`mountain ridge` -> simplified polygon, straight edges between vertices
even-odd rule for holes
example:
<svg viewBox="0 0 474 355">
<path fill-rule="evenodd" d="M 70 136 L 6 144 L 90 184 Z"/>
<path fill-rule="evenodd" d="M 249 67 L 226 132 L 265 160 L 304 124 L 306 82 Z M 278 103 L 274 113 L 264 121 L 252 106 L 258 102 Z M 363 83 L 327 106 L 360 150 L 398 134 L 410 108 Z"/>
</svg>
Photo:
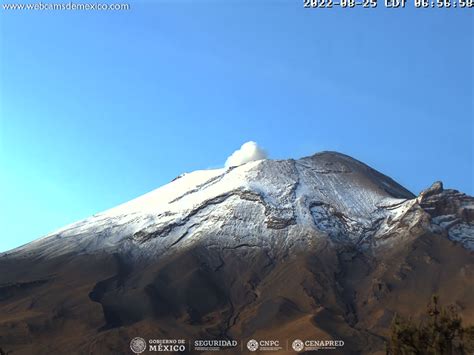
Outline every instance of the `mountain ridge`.
<svg viewBox="0 0 474 355">
<path fill-rule="evenodd" d="M 190 200 L 188 205 L 184 205 L 181 209 L 188 209 L 191 214 L 195 203 L 205 204 L 207 199 L 220 198 L 233 193 L 247 193 L 248 197 L 253 193 L 255 198 L 264 203 L 267 196 L 270 201 L 272 196 L 284 191 L 287 186 L 293 184 L 296 190 L 300 178 L 306 178 L 306 185 L 317 183 L 320 192 L 324 193 L 323 189 L 341 190 L 345 184 L 361 181 L 357 189 L 362 191 L 361 187 L 373 190 L 375 195 L 390 198 L 414 198 L 413 194 L 388 177 L 378 172 L 361 162 L 341 153 L 326 151 L 296 160 L 262 160 L 241 165 L 236 167 L 197 171 L 181 175 L 179 179 L 175 179 L 159 188 L 123 204 L 70 225 L 50 234 L 46 238 L 59 234 L 66 229 L 82 224 L 87 224 L 89 220 L 105 218 L 114 219 L 124 215 L 143 214 L 151 219 L 155 219 L 173 213 L 188 213 L 173 209 L 182 200 Z M 280 184 L 276 191 L 263 191 L 258 185 L 261 179 Z M 340 196 L 332 195 L 326 198 L 321 196 L 320 200 L 328 202 L 336 200 L 341 200 Z M 213 185 L 221 186 L 216 193 L 211 192 L 208 197 L 204 192 Z M 374 208 L 373 204 L 369 206 L 360 206 L 361 202 L 354 201 L 358 208 L 365 208 L 365 213 Z M 331 176 L 337 176 L 342 174 L 350 174 L 350 178 L 331 179 Z M 353 207 L 339 203 L 338 209 L 347 211 Z M 204 195 L 202 199 L 195 202 L 191 197 L 196 195 Z M 267 205 L 267 210 L 271 210 L 271 200 Z M 26 245 L 34 246 L 38 241 Z M 228 176 L 238 174 L 233 179 Z M 25 246 L 15 249 L 23 250 Z M 374 199 L 378 196 L 368 196 Z M 331 186 L 338 183 L 340 186 Z M 261 191 L 263 196 L 258 197 Z M 224 185 L 228 182 L 230 187 Z M 220 184 L 220 180 L 226 180 Z M 278 201 L 281 206 L 282 201 Z"/>
</svg>

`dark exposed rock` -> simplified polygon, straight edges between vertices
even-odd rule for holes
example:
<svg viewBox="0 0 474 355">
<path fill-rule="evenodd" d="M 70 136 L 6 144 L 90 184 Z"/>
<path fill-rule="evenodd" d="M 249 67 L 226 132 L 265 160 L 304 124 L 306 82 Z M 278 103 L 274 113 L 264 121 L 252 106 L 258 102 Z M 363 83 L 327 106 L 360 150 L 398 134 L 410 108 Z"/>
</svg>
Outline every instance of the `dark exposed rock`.
<svg viewBox="0 0 474 355">
<path fill-rule="evenodd" d="M 267 228 L 274 229 L 283 229 L 295 224 L 296 222 L 294 218 L 288 219 L 279 218 L 272 216 L 268 218 L 265 221 Z"/>
<path fill-rule="evenodd" d="M 427 189 L 426 189 L 420 193 L 420 195 L 423 199 L 424 198 L 441 193 L 442 191 L 443 193 L 443 183 L 440 181 L 436 181 Z"/>
</svg>

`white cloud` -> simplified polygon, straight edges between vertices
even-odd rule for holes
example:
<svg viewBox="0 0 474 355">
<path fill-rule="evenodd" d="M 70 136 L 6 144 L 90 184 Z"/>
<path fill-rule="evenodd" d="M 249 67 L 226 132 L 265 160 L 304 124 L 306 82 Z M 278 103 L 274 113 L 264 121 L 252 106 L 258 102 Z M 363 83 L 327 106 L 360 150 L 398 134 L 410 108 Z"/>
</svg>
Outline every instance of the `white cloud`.
<svg viewBox="0 0 474 355">
<path fill-rule="evenodd" d="M 230 155 L 227 159 L 225 163 L 225 167 L 237 166 L 245 163 L 262 159 L 265 159 L 267 156 L 266 152 L 253 141 L 250 141 L 245 143 L 237 150 Z"/>
</svg>

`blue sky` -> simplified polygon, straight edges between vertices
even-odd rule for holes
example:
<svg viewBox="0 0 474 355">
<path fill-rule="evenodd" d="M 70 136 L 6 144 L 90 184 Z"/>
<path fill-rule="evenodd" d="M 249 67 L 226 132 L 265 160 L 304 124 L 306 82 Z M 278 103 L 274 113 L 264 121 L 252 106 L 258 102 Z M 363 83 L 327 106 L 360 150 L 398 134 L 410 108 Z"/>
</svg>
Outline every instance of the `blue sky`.
<svg viewBox="0 0 474 355">
<path fill-rule="evenodd" d="M 444 180 L 445 186 L 473 194 L 473 16 L 469 9 L 361 9 L 339 10 L 303 9 L 301 1 L 199 1 L 133 2 L 129 12 L 0 12 L 0 68 L 0 251 L 19 246 L 64 225 L 124 202 L 160 186 L 183 172 L 222 166 L 229 155 L 247 140 L 254 140 L 266 149 L 272 158 L 296 158 L 324 150 L 336 150 L 352 156 L 389 175 L 416 193 L 436 180 Z"/>
</svg>

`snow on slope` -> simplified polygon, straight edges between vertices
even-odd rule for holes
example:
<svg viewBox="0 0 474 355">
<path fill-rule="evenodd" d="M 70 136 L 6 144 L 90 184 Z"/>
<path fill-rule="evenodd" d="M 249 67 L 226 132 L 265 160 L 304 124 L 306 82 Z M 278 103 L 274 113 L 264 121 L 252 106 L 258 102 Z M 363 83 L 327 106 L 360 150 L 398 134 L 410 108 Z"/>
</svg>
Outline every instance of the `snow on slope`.
<svg viewBox="0 0 474 355">
<path fill-rule="evenodd" d="M 69 253 L 89 253 L 107 249 L 125 250 L 138 246 L 143 249 L 152 249 L 157 253 L 179 244 L 188 243 L 211 234 L 233 235 L 237 238 L 271 238 L 281 230 L 287 230 L 286 238 L 302 228 L 317 230 L 328 235 L 333 239 L 343 241 L 352 238 L 360 238 L 364 229 L 369 228 L 374 220 L 386 217 L 390 211 L 382 206 L 389 204 L 399 204 L 414 197 L 411 193 L 386 176 L 347 156 L 331 152 L 325 152 L 297 160 L 262 160 L 251 162 L 237 167 L 197 171 L 180 176 L 168 184 L 133 200 L 68 226 L 49 235 L 10 252 L 14 254 L 36 255 L 49 257 Z M 225 238 L 220 238 L 219 243 L 229 242 Z"/>
</svg>

